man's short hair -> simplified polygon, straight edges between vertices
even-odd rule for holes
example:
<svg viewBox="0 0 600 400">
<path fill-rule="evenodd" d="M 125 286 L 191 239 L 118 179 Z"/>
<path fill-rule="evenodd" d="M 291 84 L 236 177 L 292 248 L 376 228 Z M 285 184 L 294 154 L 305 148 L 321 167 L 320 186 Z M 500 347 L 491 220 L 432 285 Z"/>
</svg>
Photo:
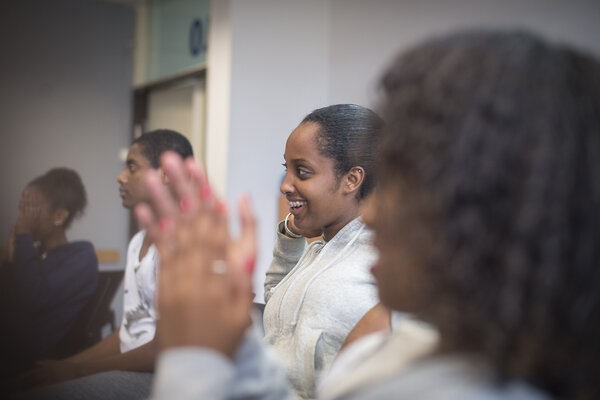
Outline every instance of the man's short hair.
<svg viewBox="0 0 600 400">
<path fill-rule="evenodd" d="M 186 137 L 176 131 L 165 129 L 158 129 L 143 134 L 138 138 L 134 140 L 132 144 L 138 144 L 143 154 L 149 161 L 153 168 L 159 168 L 160 164 L 160 157 L 163 152 L 169 150 L 176 152 L 184 159 L 193 155 L 193 151 L 190 143 Z"/>
</svg>

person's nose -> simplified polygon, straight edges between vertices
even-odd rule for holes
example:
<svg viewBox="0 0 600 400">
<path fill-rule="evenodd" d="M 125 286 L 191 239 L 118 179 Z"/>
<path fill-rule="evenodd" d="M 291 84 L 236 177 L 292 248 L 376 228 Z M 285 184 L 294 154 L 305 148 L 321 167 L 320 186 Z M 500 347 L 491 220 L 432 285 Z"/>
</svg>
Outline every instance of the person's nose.
<svg viewBox="0 0 600 400">
<path fill-rule="evenodd" d="M 288 194 L 293 193 L 294 189 L 293 183 L 293 179 L 288 171 L 285 176 L 283 181 L 280 187 L 280 190 L 283 195 L 287 195 Z"/>
<path fill-rule="evenodd" d="M 127 180 L 125 176 L 126 172 L 125 168 L 119 175 L 117 178 L 117 182 L 120 184 L 122 184 L 126 183 Z"/>
</svg>

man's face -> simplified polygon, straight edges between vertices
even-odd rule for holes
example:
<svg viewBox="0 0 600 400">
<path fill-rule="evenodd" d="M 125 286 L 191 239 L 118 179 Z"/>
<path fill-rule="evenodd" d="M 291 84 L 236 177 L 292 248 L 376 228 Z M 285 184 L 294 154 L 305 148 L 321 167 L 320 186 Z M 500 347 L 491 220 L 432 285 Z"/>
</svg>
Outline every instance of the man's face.
<svg viewBox="0 0 600 400">
<path fill-rule="evenodd" d="M 130 149 L 126 160 L 125 167 L 117 179 L 119 186 L 119 193 L 122 200 L 122 205 L 126 208 L 130 209 L 140 202 L 148 200 L 148 195 L 143 181 L 143 177 L 146 171 L 152 168 L 150 162 L 143 154 L 138 144 L 133 144 Z"/>
</svg>

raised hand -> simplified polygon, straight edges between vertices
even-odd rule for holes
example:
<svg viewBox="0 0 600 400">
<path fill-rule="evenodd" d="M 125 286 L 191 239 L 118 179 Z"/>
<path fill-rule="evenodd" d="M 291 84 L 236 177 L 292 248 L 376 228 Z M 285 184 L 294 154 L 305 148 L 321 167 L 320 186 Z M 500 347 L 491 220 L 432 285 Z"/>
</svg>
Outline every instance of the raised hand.
<svg viewBox="0 0 600 400">
<path fill-rule="evenodd" d="M 228 230 L 226 205 L 215 197 L 200 166 L 190 158 L 183 162 L 176 153 L 168 152 L 161 157 L 161 166 L 167 177 L 168 186 L 163 184 L 157 171 L 148 171 L 145 182 L 153 204 L 140 204 L 135 208 L 136 217 L 156 244 L 160 257 L 160 267 L 158 289 L 158 300 L 159 318 L 157 322 L 158 337 L 162 347 L 199 346 L 214 349 L 232 358 L 250 322 L 251 296 L 251 275 L 256 255 L 255 222 L 246 197 L 240 200 L 241 237 L 236 241 L 231 240 Z"/>
<path fill-rule="evenodd" d="M 14 259 L 16 235 L 15 229 L 16 227 L 16 222 L 12 227 L 10 231 L 7 246 L 7 258 L 9 262 L 12 262 Z"/>
<path fill-rule="evenodd" d="M 26 187 L 23 192 L 19 204 L 19 213 L 15 225 L 15 233 L 20 234 L 27 233 L 32 235 L 39 221 L 40 211 L 40 205 L 41 201 L 39 193 L 33 187 Z"/>
</svg>

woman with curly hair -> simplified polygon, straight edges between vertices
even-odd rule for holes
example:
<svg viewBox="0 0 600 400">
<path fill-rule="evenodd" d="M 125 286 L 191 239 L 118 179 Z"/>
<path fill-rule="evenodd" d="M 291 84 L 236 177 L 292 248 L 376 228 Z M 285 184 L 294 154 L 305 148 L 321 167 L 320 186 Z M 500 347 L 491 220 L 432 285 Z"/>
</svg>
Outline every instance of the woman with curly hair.
<svg viewBox="0 0 600 400">
<path fill-rule="evenodd" d="M 461 396 L 490 393 L 508 397 L 520 382 L 556 398 L 597 398 L 600 393 L 600 245 L 600 67 L 597 61 L 570 49 L 551 45 L 525 33 L 466 32 L 429 42 L 401 56 L 383 78 L 382 116 L 390 126 L 383 142 L 379 166 L 381 185 L 376 212 L 370 216 L 381 258 L 374 270 L 382 302 L 391 308 L 410 311 L 436 326 L 441 336 L 436 352 L 412 365 L 411 374 L 426 373 L 438 367 L 440 391 L 462 390 Z M 397 385 L 399 394 L 402 381 L 389 380 L 388 389 Z M 444 398 L 430 387 L 432 398 Z"/>
<path fill-rule="evenodd" d="M 526 32 L 467 31 L 431 40 L 401 55 L 383 75 L 381 113 L 387 125 L 378 161 L 379 190 L 364 219 L 374 229 L 379 258 L 373 269 L 382 304 L 393 310 L 410 312 L 439 329 L 439 341 L 427 352 L 424 345 L 409 364 L 402 360 L 405 349 L 423 343 L 407 341 L 411 335 L 392 333 L 375 345 L 356 349 L 353 360 L 346 360 L 345 381 L 358 382 L 354 368 L 369 367 L 362 373 L 360 383 L 339 391 L 325 387 L 322 393 L 327 398 L 362 399 L 592 399 L 600 396 L 600 64 L 589 57 L 571 49 L 549 44 Z M 166 348 L 158 364 L 155 398 L 287 398 L 286 385 L 275 367 L 270 370 L 262 343 L 243 335 L 249 323 L 250 279 L 243 269 L 251 269 L 255 243 L 254 222 L 247 203 L 242 203 L 242 234 L 238 241 L 229 241 L 225 207 L 198 194 L 206 184 L 191 162 L 184 166 L 173 157 L 166 157 L 164 166 L 173 179 L 179 203 L 160 185 L 157 177 L 148 181 L 159 215 L 152 214 L 149 207 L 139 207 L 138 217 L 156 237 L 162 260 L 159 305 Z M 353 343 L 360 348 L 366 339 Z"/>
</svg>

